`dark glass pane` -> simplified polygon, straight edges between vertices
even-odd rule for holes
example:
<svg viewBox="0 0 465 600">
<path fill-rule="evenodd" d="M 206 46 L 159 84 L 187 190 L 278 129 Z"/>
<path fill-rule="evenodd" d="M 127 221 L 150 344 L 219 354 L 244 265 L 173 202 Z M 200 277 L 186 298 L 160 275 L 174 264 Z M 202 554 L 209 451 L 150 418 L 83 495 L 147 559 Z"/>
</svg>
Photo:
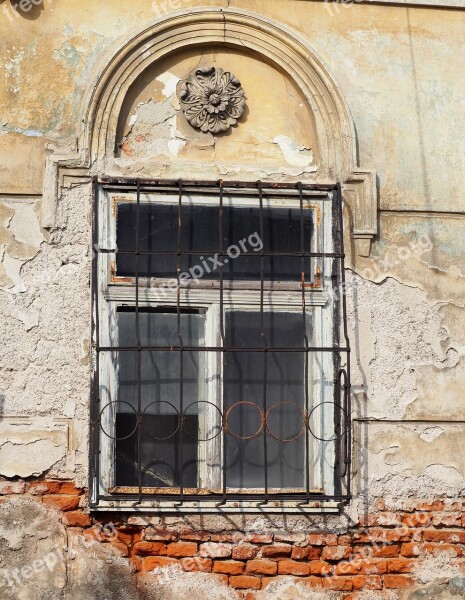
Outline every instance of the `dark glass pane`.
<svg viewBox="0 0 465 600">
<path fill-rule="evenodd" d="M 202 256 L 180 256 L 181 272 L 187 273 L 190 279 L 198 278 L 211 280 L 219 278 L 219 261 L 224 265 L 223 273 L 226 280 L 260 280 L 260 251 L 279 252 L 301 252 L 301 217 L 299 208 L 263 208 L 263 236 L 260 225 L 260 212 L 258 207 L 223 207 L 223 251 L 230 253 L 222 258 L 216 255 L 220 251 L 219 236 L 219 206 L 182 205 L 181 248 L 182 252 L 201 252 Z M 178 236 L 178 206 L 154 203 L 140 203 L 139 251 L 176 252 Z M 120 250 L 136 250 L 136 217 L 137 207 L 135 203 L 119 203 L 117 210 L 117 245 Z M 277 281 L 301 281 L 301 258 L 277 256 L 264 258 L 264 279 Z M 177 256 L 149 256 L 141 255 L 138 259 L 138 271 L 140 277 L 176 278 Z M 117 274 L 121 276 L 134 276 L 136 257 L 124 254 L 117 254 Z M 306 209 L 303 214 L 304 236 L 304 251 L 311 251 L 312 220 L 311 210 Z M 310 281 L 310 259 L 306 259 L 306 280 Z"/>
<path fill-rule="evenodd" d="M 183 484 L 187 487 L 197 487 L 197 462 L 198 442 L 195 436 L 198 431 L 198 410 L 195 404 L 189 409 L 183 430 L 181 431 L 179 414 L 181 410 L 180 383 L 181 352 L 143 350 L 141 354 L 141 405 L 142 425 L 141 446 L 142 480 L 144 486 L 167 487 L 178 487 L 183 473 Z M 119 352 L 118 387 L 118 405 L 116 423 L 116 461 L 117 485 L 137 485 L 137 434 L 135 430 L 136 416 L 138 410 L 137 361 L 137 351 Z M 141 311 L 139 315 L 141 345 L 179 346 L 176 313 Z M 198 401 L 204 380 L 203 351 L 198 351 L 183 352 L 183 396 L 182 403 L 184 408 Z M 180 331 L 184 345 L 204 346 L 204 314 L 180 313 Z M 118 327 L 119 345 L 124 346 L 136 345 L 135 311 L 119 310 L 118 315 Z M 185 435 L 186 429 L 191 436 Z M 181 444 L 183 457 L 181 462 Z"/>
<path fill-rule="evenodd" d="M 265 485 L 265 463 L 268 471 L 268 487 L 273 488 L 300 488 L 304 487 L 305 435 L 299 435 L 304 426 L 303 412 L 305 408 L 305 352 L 267 352 L 266 408 L 269 412 L 267 439 L 267 456 L 265 461 L 264 440 L 264 428 L 256 435 L 262 425 L 259 409 L 263 410 L 265 354 L 255 352 L 227 352 L 224 359 L 224 412 L 229 410 L 228 423 L 229 432 L 226 437 L 227 483 L 228 487 L 259 488 Z M 264 330 L 268 346 L 278 347 L 299 348 L 304 347 L 304 333 L 302 313 L 264 313 Z M 260 327 L 260 315 L 255 312 L 228 312 L 226 318 L 226 345 L 236 347 L 261 347 L 263 343 Z"/>
</svg>

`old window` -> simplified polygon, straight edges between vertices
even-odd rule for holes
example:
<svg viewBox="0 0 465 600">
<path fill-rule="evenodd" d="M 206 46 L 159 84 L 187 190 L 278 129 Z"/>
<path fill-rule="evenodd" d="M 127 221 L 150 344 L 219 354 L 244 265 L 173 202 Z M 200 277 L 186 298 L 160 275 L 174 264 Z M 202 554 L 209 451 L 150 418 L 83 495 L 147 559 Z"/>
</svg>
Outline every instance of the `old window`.
<svg viewBox="0 0 465 600">
<path fill-rule="evenodd" d="M 227 505 L 231 501 L 245 506 L 339 500 L 348 497 L 349 446 L 348 343 L 345 328 L 345 301 L 340 292 L 343 281 L 342 218 L 339 188 L 306 185 L 110 180 L 95 181 L 94 264 L 94 295 L 95 351 L 91 465 L 94 504 L 139 502 L 160 508 Z"/>
</svg>

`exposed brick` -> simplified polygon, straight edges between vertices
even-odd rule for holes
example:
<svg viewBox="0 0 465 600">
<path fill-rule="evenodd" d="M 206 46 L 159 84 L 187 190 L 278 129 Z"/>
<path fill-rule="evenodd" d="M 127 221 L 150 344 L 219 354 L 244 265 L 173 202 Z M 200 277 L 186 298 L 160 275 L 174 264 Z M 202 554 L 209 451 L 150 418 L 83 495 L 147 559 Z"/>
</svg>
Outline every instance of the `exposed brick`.
<svg viewBox="0 0 465 600">
<path fill-rule="evenodd" d="M 433 526 L 458 527 L 462 526 L 462 513 L 450 513 L 446 514 L 442 513 L 434 513 L 432 516 L 432 522 Z"/>
<path fill-rule="evenodd" d="M 179 535 L 182 540 L 191 541 L 205 542 L 210 540 L 210 536 L 211 535 L 206 532 L 199 532 L 192 531 L 188 532 L 183 532 Z"/>
<path fill-rule="evenodd" d="M 232 553 L 232 545 L 225 543 L 219 543 L 207 542 L 201 544 L 199 548 L 199 552 L 202 557 L 219 558 L 227 558 L 231 557 Z"/>
<path fill-rule="evenodd" d="M 244 542 L 249 542 L 253 544 L 267 544 L 272 543 L 274 537 L 270 534 L 266 534 L 252 533 L 244 536 Z"/>
<path fill-rule="evenodd" d="M 215 578 L 219 584 L 220 583 L 222 585 L 228 586 L 229 582 L 229 576 L 224 574 L 222 574 L 212 573 L 211 577 Z"/>
<path fill-rule="evenodd" d="M 217 573 L 221 573 L 231 575 L 239 575 L 243 573 L 245 569 L 245 563 L 239 561 L 229 560 L 223 561 L 215 561 L 213 565 L 213 572 Z"/>
<path fill-rule="evenodd" d="M 337 546 L 337 534 L 311 533 L 309 536 L 308 541 L 309 545 L 320 546 Z"/>
<path fill-rule="evenodd" d="M 435 500 L 431 502 L 420 502 L 420 503 L 416 505 L 416 509 L 420 511 L 440 511 L 444 510 L 444 502 L 440 500 Z"/>
<path fill-rule="evenodd" d="M 165 556 L 161 556 L 153 557 L 155 556 L 151 556 L 143 558 L 143 571 L 152 571 L 157 568 L 162 568 L 173 564 L 177 564 L 179 562 L 173 558 L 169 558 Z"/>
<path fill-rule="evenodd" d="M 148 541 L 176 541 L 178 536 L 177 537 L 177 532 L 169 531 L 170 530 L 156 529 L 149 526 L 144 532 L 144 539 Z"/>
<path fill-rule="evenodd" d="M 351 577 L 341 576 L 343 577 L 326 577 L 322 579 L 323 588 L 332 590 L 341 591 L 352 591 L 353 587 L 353 578 Z"/>
<path fill-rule="evenodd" d="M 83 535 L 86 539 L 90 541 L 104 543 L 108 543 L 110 540 L 109 536 L 105 535 L 105 534 L 99 526 L 95 525 L 94 526 L 83 531 Z"/>
<path fill-rule="evenodd" d="M 78 496 L 64 495 L 45 495 L 42 502 L 48 506 L 56 508 L 62 511 L 74 511 L 79 507 L 80 499 Z"/>
<path fill-rule="evenodd" d="M 378 515 L 377 524 L 380 526 L 385 526 L 387 527 L 392 526 L 396 526 L 401 525 L 402 521 L 401 522 L 401 517 L 398 513 L 390 512 L 383 512 Z"/>
<path fill-rule="evenodd" d="M 36 495 L 55 494 L 59 494 L 60 492 L 61 483 L 59 482 L 36 481 L 29 483 L 28 488 L 29 493 Z M 2 493 L 0 483 L 0 494 Z M 20 484 L 23 486 L 26 484 Z"/>
<path fill-rule="evenodd" d="M 448 500 L 443 501 L 444 506 L 443 510 L 446 511 L 453 512 L 460 511 L 464 511 L 465 509 L 465 503 L 456 501 Z"/>
<path fill-rule="evenodd" d="M 174 542 L 167 545 L 167 555 L 173 557 L 186 557 L 195 555 L 197 552 L 197 544 L 194 542 Z"/>
<path fill-rule="evenodd" d="M 270 546 L 264 546 L 261 550 L 261 556 L 264 557 L 272 558 L 285 557 L 290 556 L 292 549 L 291 545 L 287 544 L 274 544 Z"/>
<path fill-rule="evenodd" d="M 293 547 L 292 549 L 291 558 L 297 560 L 305 560 L 303 559 L 312 560 L 316 560 L 320 558 L 322 550 L 321 547 Z"/>
<path fill-rule="evenodd" d="M 123 557 L 128 557 L 129 555 L 129 550 L 127 545 L 123 542 L 121 542 L 116 539 L 112 539 L 111 542 L 112 547 L 116 549 L 120 552 Z"/>
<path fill-rule="evenodd" d="M 409 530 L 404 526 L 392 530 L 379 528 L 374 528 L 365 532 L 354 532 L 353 537 L 355 542 L 362 543 L 367 543 L 378 542 L 385 543 L 406 541 L 405 542 L 410 541 L 413 535 L 413 531 Z"/>
<path fill-rule="evenodd" d="M 369 514 L 358 515 L 358 524 L 361 526 L 366 527 L 370 527 L 378 524 L 378 522 L 379 514 L 373 514 L 369 513 Z"/>
<path fill-rule="evenodd" d="M 213 560 L 208 558 L 194 557 L 184 557 L 186 558 L 181 558 L 179 562 L 184 571 L 193 572 L 211 572 Z"/>
<path fill-rule="evenodd" d="M 422 527 L 427 527 L 431 525 L 432 521 L 431 515 L 425 512 L 423 513 L 418 513 L 408 514 L 402 515 L 402 523 L 411 528 Z"/>
<path fill-rule="evenodd" d="M 67 525 L 71 527 L 87 527 L 91 525 L 91 521 L 90 516 L 80 511 L 70 511 L 65 513 L 64 517 Z"/>
<path fill-rule="evenodd" d="M 363 572 L 362 567 L 365 563 L 365 559 L 358 559 L 351 561 L 343 561 L 334 566 L 334 573 L 337 575 L 356 575 Z M 368 562 L 372 562 L 369 559 Z"/>
<path fill-rule="evenodd" d="M 248 544 L 241 544 L 233 548 L 232 553 L 232 558 L 240 560 L 249 560 L 255 558 L 256 555 L 259 549 L 259 547 Z"/>
<path fill-rule="evenodd" d="M 373 559 L 367 560 L 362 561 L 360 567 L 360 572 L 366 575 L 377 574 L 383 574 L 387 572 L 387 561 L 384 559 L 377 559 Z"/>
<path fill-rule="evenodd" d="M 423 533 L 423 540 L 431 542 L 448 542 L 454 544 L 460 543 L 463 544 L 465 543 L 465 531 L 449 531 L 425 530 Z"/>
<path fill-rule="evenodd" d="M 73 482 L 65 482 L 61 484 L 60 489 L 60 493 L 66 495 L 81 495 L 85 492 L 83 488 L 77 488 Z"/>
<path fill-rule="evenodd" d="M 408 573 L 412 572 L 413 566 L 414 565 L 413 561 L 407 559 L 398 559 L 392 559 L 387 561 L 387 573 Z"/>
<path fill-rule="evenodd" d="M 459 557 L 463 556 L 463 551 L 461 547 L 456 545 L 443 543 L 434 544 L 432 543 L 425 543 L 422 547 L 425 552 L 436 556 L 440 553 L 447 552 L 452 555 Z"/>
<path fill-rule="evenodd" d="M 232 588 L 239 589 L 260 589 L 261 585 L 261 581 L 259 577 L 243 575 L 238 576 L 230 576 L 229 583 Z"/>
<path fill-rule="evenodd" d="M 278 562 L 278 573 L 283 575 L 306 576 L 310 575 L 310 568 L 308 563 L 299 562 L 287 559 L 285 559 Z"/>
<path fill-rule="evenodd" d="M 129 525 L 142 526 L 147 526 L 150 522 L 149 517 L 137 516 L 133 515 L 128 518 L 127 522 Z"/>
<path fill-rule="evenodd" d="M 277 563 L 271 560 L 264 559 L 258 560 L 251 560 L 247 562 L 246 571 L 248 573 L 260 575 L 273 575 L 277 573 L 278 568 Z"/>
<path fill-rule="evenodd" d="M 16 482 L 2 481 L 0 484 L 0 495 L 23 494 L 26 488 L 26 484 L 22 482 Z"/>
<path fill-rule="evenodd" d="M 353 551 L 355 556 L 361 556 L 365 558 L 394 558 L 399 556 L 400 550 L 400 544 L 394 544 L 382 545 L 374 544 L 372 545 L 358 546 L 354 546 Z"/>
<path fill-rule="evenodd" d="M 142 536 L 142 532 L 139 530 L 128 527 L 129 528 L 117 528 L 117 536 L 119 540 L 125 543 L 129 546 L 133 546 L 136 542 L 141 541 Z"/>
<path fill-rule="evenodd" d="M 287 543 L 299 544 L 305 542 L 307 539 L 307 535 L 302 532 L 284 532 L 286 533 L 274 534 L 274 541 L 280 543 L 282 542 Z"/>
<path fill-rule="evenodd" d="M 319 560 L 311 561 L 308 563 L 309 565 L 311 575 L 328 575 L 333 573 L 333 566 L 326 562 Z"/>
<path fill-rule="evenodd" d="M 140 541 L 134 544 L 134 553 L 137 555 L 167 555 L 167 548 L 165 544 L 160 542 Z"/>
<path fill-rule="evenodd" d="M 407 557 L 415 557 L 419 555 L 420 553 L 420 548 L 418 544 L 416 543 L 404 543 L 401 547 L 401 555 Z"/>
<path fill-rule="evenodd" d="M 346 546 L 350 546 L 352 543 L 352 539 L 350 535 L 346 534 L 344 535 L 338 535 L 337 540 L 338 538 L 338 542 L 337 545 Z"/>
<path fill-rule="evenodd" d="M 133 566 L 134 566 L 137 573 L 143 572 L 144 570 L 144 559 L 138 556 L 131 556 L 131 562 Z"/>
<path fill-rule="evenodd" d="M 328 546 L 323 548 L 321 556 L 323 560 L 334 560 L 332 561 L 341 560 L 347 558 L 351 555 L 352 551 L 351 547 L 341 546 Z"/>
<path fill-rule="evenodd" d="M 384 575 L 384 587 L 390 589 L 404 588 L 413 587 L 414 583 L 412 578 L 408 576 L 404 575 Z"/>
<path fill-rule="evenodd" d="M 231 533 L 211 534 L 210 538 L 212 542 L 217 542 L 238 543 L 242 538 L 242 534 L 241 534 L 237 532 L 236 532 Z"/>
<path fill-rule="evenodd" d="M 365 589 L 369 589 L 378 590 L 382 589 L 383 585 L 383 581 L 381 576 L 377 575 L 357 575 L 352 578 L 353 588 L 354 590 Z"/>
</svg>

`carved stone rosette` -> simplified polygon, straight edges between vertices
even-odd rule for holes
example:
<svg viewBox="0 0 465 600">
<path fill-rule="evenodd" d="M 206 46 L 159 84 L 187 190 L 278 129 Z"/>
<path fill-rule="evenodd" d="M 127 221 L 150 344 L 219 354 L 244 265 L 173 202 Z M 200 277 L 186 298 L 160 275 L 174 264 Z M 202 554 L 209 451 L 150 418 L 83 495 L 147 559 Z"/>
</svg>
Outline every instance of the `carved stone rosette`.
<svg viewBox="0 0 465 600">
<path fill-rule="evenodd" d="M 241 116 L 245 107 L 244 91 L 239 80 L 231 72 L 224 72 L 221 68 L 209 67 L 198 69 L 183 82 L 180 95 L 181 104 L 186 118 L 192 127 L 215 134 L 229 130 Z"/>
</svg>

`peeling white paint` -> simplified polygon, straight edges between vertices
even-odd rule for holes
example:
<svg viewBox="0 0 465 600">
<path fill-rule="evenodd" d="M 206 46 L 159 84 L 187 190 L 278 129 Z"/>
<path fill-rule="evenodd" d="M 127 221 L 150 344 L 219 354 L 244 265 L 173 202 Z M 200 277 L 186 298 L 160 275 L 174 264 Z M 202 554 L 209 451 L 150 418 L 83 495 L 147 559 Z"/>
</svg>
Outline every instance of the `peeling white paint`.
<svg viewBox="0 0 465 600">
<path fill-rule="evenodd" d="M 174 95 L 176 91 L 177 86 L 180 80 L 180 78 L 173 74 L 168 71 L 158 76 L 156 80 L 164 84 L 163 88 L 162 93 L 167 99 Z"/>
<path fill-rule="evenodd" d="M 8 288 L 2 287 L 0 289 L 9 293 L 12 294 L 22 293 L 27 291 L 27 288 L 23 280 L 20 275 L 22 266 L 24 263 L 24 261 L 14 258 L 10 257 L 9 253 L 5 251 L 3 258 L 3 266 L 6 274 L 13 283 L 13 287 Z"/>
<path fill-rule="evenodd" d="M 428 427 L 423 430 L 419 435 L 420 438 L 428 442 L 430 442 L 437 438 L 444 433 L 444 429 L 438 426 L 434 427 Z"/>
<path fill-rule="evenodd" d="M 40 228 L 38 219 L 34 205 L 15 203 L 6 203 L 4 204 L 15 211 L 9 225 L 9 230 L 13 233 L 15 240 L 21 243 L 36 247 L 38 249 L 44 240 L 43 234 Z"/>
<path fill-rule="evenodd" d="M 298 146 L 289 136 L 281 135 L 273 138 L 273 143 L 278 145 L 287 163 L 293 166 L 303 168 L 309 167 L 313 161 L 313 154 L 311 150 L 302 146 Z"/>
</svg>

